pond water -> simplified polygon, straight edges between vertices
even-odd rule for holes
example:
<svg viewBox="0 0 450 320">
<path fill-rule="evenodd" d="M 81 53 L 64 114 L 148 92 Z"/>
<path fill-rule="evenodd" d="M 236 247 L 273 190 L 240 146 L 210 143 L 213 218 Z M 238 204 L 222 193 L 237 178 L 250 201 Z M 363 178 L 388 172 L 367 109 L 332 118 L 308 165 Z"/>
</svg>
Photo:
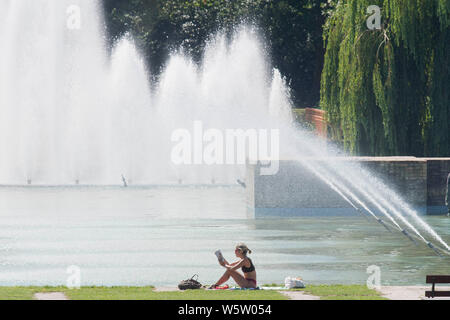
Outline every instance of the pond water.
<svg viewBox="0 0 450 320">
<path fill-rule="evenodd" d="M 217 263 L 214 251 L 220 249 L 229 261 L 233 259 L 234 245 L 238 242 L 245 242 L 253 252 L 251 256 L 256 267 L 259 284 L 283 282 L 286 276 L 300 276 L 308 283 L 366 283 L 368 266 L 376 265 L 381 268 L 381 285 L 424 285 L 426 274 L 450 273 L 449 258 L 440 258 L 424 245 L 416 246 L 399 233 L 389 233 L 376 222 L 369 222 L 356 215 L 352 217 L 316 217 L 248 219 L 245 200 L 245 189 L 238 187 L 215 186 L 211 187 L 159 187 L 128 188 L 108 187 L 45 188 L 41 187 L 0 187 L 0 285 L 65 285 L 68 277 L 67 268 L 75 264 L 81 271 L 81 285 L 139 285 L 174 286 L 181 280 L 198 273 L 200 282 L 207 284 L 214 282 L 224 270 Z M 450 219 L 443 216 L 422 217 L 446 242 L 450 242 Z"/>
</svg>

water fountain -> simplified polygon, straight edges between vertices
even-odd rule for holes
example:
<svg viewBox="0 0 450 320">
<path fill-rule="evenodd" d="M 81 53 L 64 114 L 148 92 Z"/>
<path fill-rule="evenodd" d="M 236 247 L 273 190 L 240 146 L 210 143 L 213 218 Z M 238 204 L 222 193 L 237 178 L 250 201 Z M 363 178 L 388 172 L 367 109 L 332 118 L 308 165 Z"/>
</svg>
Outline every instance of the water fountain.
<svg viewBox="0 0 450 320">
<path fill-rule="evenodd" d="M 0 185 L 169 185 L 234 184 L 245 175 L 246 166 L 242 164 L 228 165 L 175 165 L 170 158 L 173 143 L 170 137 L 175 130 L 181 128 L 190 130 L 197 120 L 205 127 L 223 131 L 227 129 L 280 129 L 280 156 L 295 161 L 315 174 L 356 209 L 364 212 L 387 228 L 387 222 L 380 219 L 368 204 L 374 205 L 395 228 L 411 239 L 411 231 L 431 248 L 436 248 L 418 231 L 419 227 L 432 236 L 447 252 L 449 247 L 422 219 L 388 188 L 369 173 L 334 161 L 325 161 L 334 155 L 332 151 L 323 149 L 320 142 L 292 124 L 291 107 L 288 88 L 278 70 L 270 70 L 260 39 L 253 29 L 241 27 L 230 42 L 220 33 L 207 44 L 202 64 L 198 66 L 187 56 L 176 52 L 170 57 L 158 83 L 151 84 L 145 64 L 131 38 L 126 36 L 116 44 L 109 57 L 105 48 L 99 2 L 89 0 L 2 0 L 0 7 L 0 110 Z M 67 27 L 67 8 L 73 5 L 79 6 L 82 19 L 79 30 Z M 318 166 L 312 166 L 306 157 L 319 157 L 325 160 Z"/>
<path fill-rule="evenodd" d="M 34 185 L 69 185 L 73 184 L 120 185 L 122 174 L 135 184 L 175 184 L 180 180 L 188 184 L 209 183 L 214 179 L 215 183 L 224 184 L 234 183 L 236 176 L 242 176 L 246 166 L 200 166 L 181 168 L 171 164 L 170 151 L 172 147 L 171 134 L 177 128 L 191 129 L 194 121 L 200 120 L 205 128 L 223 130 L 227 128 L 253 128 L 278 127 L 279 104 L 284 106 L 284 118 L 288 114 L 289 108 L 280 74 L 269 70 L 260 43 L 251 30 L 242 30 L 229 45 L 223 35 L 217 36 L 208 46 L 202 67 L 198 67 L 189 58 L 179 54 L 172 55 L 160 80 L 151 91 L 147 70 L 131 39 L 127 36 L 116 44 L 110 58 L 106 51 L 97 1 L 40 1 L 2 1 L 0 10 L 5 17 L 0 28 L 2 36 L 0 95 L 0 143 L 3 156 L 0 160 L 0 185 L 22 185 L 29 181 Z M 80 6 L 81 20 L 80 29 L 71 29 L 66 26 L 67 8 L 73 5 Z"/>
</svg>

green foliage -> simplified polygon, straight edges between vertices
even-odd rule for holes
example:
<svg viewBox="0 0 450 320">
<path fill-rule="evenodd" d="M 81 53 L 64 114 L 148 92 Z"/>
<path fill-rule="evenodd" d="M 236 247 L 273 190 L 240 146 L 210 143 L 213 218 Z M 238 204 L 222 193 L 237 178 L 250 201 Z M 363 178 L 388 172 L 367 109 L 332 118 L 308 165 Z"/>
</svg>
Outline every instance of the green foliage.
<svg viewBox="0 0 450 320">
<path fill-rule="evenodd" d="M 321 88 L 321 105 L 328 113 L 329 120 L 334 127 L 342 128 L 342 132 L 332 132 L 333 139 L 338 141 L 342 140 L 346 149 L 352 153 L 372 155 L 424 155 L 441 156 L 450 155 L 450 127 L 449 64 L 450 0 L 350 0 L 334 2 L 325 24 L 324 33 L 326 49 Z M 367 7 L 374 4 L 382 8 L 382 30 L 370 30 L 366 27 Z"/>
<path fill-rule="evenodd" d="M 387 155 L 448 156 L 450 152 L 450 47 L 450 0 L 236 0 L 232 1 L 220 0 L 104 0 L 105 16 L 111 45 L 128 31 L 133 35 L 146 57 L 152 74 L 157 78 L 171 52 L 182 50 L 199 62 L 209 37 L 220 30 L 230 36 L 236 27 L 243 23 L 253 25 L 265 40 L 272 63 L 286 78 L 292 89 L 293 99 L 296 107 L 315 106 L 320 99 L 320 106 L 327 111 L 332 139 L 341 144 L 351 153 L 365 155 Z M 367 30 L 367 6 L 376 4 L 382 8 L 382 30 Z"/>
<path fill-rule="evenodd" d="M 323 63 L 324 51 L 322 37 L 322 27 L 326 19 L 322 13 L 326 5 L 326 0 L 303 0 L 275 1 L 265 0 L 260 2 L 259 8 L 251 10 L 258 13 L 258 22 L 262 33 L 266 38 L 273 64 L 287 79 L 293 92 L 295 107 L 312 107 L 317 105 L 320 98 L 320 80 Z"/>
<path fill-rule="evenodd" d="M 205 45 L 210 36 L 219 31 L 229 35 L 241 24 L 248 24 L 259 30 L 262 37 L 265 41 L 274 66 L 286 77 L 291 86 L 294 100 L 297 107 L 316 106 L 319 100 L 320 81 L 323 59 L 322 26 L 324 22 L 322 6 L 327 0 L 232 0 L 133 0 L 129 1 L 115 0 L 103 0 L 105 11 L 105 18 L 109 32 L 109 39 L 111 44 L 127 32 L 132 34 L 145 54 L 153 75 L 159 75 L 170 53 L 181 49 L 192 56 L 197 62 L 201 60 Z"/>
</svg>

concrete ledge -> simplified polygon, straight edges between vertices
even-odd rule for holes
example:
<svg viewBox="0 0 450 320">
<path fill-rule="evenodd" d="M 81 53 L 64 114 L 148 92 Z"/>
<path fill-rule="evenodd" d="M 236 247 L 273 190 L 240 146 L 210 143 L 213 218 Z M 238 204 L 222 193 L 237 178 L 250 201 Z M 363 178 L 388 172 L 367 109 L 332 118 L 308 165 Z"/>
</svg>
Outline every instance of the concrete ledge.
<svg viewBox="0 0 450 320">
<path fill-rule="evenodd" d="M 268 217 L 314 217 L 330 217 L 334 216 L 339 217 L 363 217 L 353 207 L 349 207 L 347 208 L 247 208 L 248 216 L 249 218 Z M 424 207 L 415 207 L 412 209 L 421 214 L 427 214 L 427 209 Z M 384 217 L 384 214 L 377 209 L 378 208 L 369 207 L 374 214 L 380 217 Z M 365 213 L 369 219 L 370 218 L 369 213 Z M 438 215 L 439 213 L 434 214 Z"/>
<path fill-rule="evenodd" d="M 272 216 L 277 217 L 289 217 L 298 216 L 307 217 L 330 216 L 354 216 L 359 214 L 353 209 L 354 208 L 348 208 L 255 208 L 254 213 L 256 217 L 268 217 Z"/>
<path fill-rule="evenodd" d="M 338 193 L 299 162 L 294 160 L 280 160 L 280 171 L 274 176 L 265 176 L 259 175 L 259 165 L 248 165 L 246 181 L 247 187 L 247 200 L 248 212 L 257 216 L 321 216 L 349 216 L 355 214 L 352 208 Z M 446 178 L 450 169 L 450 158 L 383 157 L 334 157 L 332 158 L 305 158 L 312 166 L 319 166 L 325 162 L 347 162 L 350 168 L 354 163 L 357 170 L 361 168 L 370 172 L 383 182 L 419 213 L 426 214 L 447 214 L 447 209 L 444 203 Z M 371 208 L 376 213 L 381 213 L 375 208 Z"/>
</svg>

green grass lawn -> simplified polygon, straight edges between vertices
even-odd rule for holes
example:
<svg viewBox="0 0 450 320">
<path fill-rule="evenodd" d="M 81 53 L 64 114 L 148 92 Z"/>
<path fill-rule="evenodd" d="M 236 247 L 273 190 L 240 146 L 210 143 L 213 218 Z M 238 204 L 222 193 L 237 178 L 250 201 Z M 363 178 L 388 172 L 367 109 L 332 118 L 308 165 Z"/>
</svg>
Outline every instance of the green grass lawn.
<svg viewBox="0 0 450 320">
<path fill-rule="evenodd" d="M 280 293 L 273 291 L 264 291 L 260 290 L 256 291 L 240 291 L 218 290 L 214 291 L 206 290 L 192 290 L 169 292 L 156 292 L 147 287 L 138 288 L 134 287 L 114 287 L 110 288 L 100 287 L 87 287 L 76 290 L 65 289 L 63 292 L 71 299 L 76 300 L 162 300 L 285 300 L 286 298 Z"/>
<path fill-rule="evenodd" d="M 0 287 L 0 300 L 32 300 L 35 293 L 54 292 L 62 292 L 66 287 Z"/>
<path fill-rule="evenodd" d="M 38 289 L 34 290 L 33 288 L 27 287 L 1 287 L 0 290 L 0 300 L 31 300 L 34 294 L 38 292 L 40 291 Z"/>
<path fill-rule="evenodd" d="M 248 290 L 242 291 L 218 290 L 214 291 L 208 290 L 192 290 L 169 292 L 155 292 L 152 286 L 145 287 L 83 287 L 80 289 L 69 289 L 65 287 L 0 287 L 0 300 L 32 300 L 35 293 L 46 292 L 63 292 L 70 300 L 285 300 L 289 299 L 277 291 L 267 290 Z M 361 285 L 309 285 L 304 289 L 295 289 L 292 291 L 302 291 L 308 294 L 318 296 L 323 300 L 384 300 L 377 291 L 369 289 L 365 286 Z M 274 284 L 271 286 L 278 286 Z"/>
<path fill-rule="evenodd" d="M 319 296 L 323 300 L 389 300 L 381 296 L 378 291 L 372 289 L 368 289 L 366 285 L 311 285 L 301 290 L 308 294 Z"/>
<path fill-rule="evenodd" d="M 318 296 L 323 300 L 389 300 L 386 298 L 382 297 L 378 291 L 372 289 L 368 289 L 366 285 L 307 285 L 307 287 L 303 289 L 293 289 L 290 291 L 301 291 L 311 295 Z M 285 285 L 281 284 L 272 283 L 263 285 L 263 287 L 282 287 Z"/>
<path fill-rule="evenodd" d="M 201 290 L 192 290 L 169 292 L 157 292 L 153 291 L 154 287 L 150 286 L 146 287 L 83 287 L 79 289 L 69 289 L 65 287 L 0 287 L 0 300 L 32 300 L 35 293 L 48 292 L 62 292 L 71 300 L 286 300 L 287 298 L 278 292 L 272 291 L 255 290 L 242 291 L 238 290 L 234 291 L 224 290 L 211 291 Z"/>
</svg>

